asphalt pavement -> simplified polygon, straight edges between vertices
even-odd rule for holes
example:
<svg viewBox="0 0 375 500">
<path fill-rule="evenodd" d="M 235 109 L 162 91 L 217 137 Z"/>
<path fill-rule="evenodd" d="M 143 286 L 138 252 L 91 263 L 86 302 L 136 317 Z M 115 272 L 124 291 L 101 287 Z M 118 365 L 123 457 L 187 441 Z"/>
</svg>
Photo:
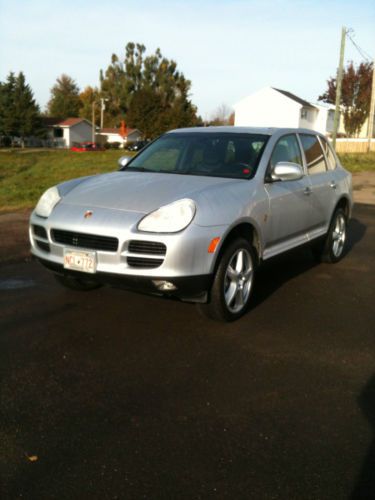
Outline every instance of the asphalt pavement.
<svg viewBox="0 0 375 500">
<path fill-rule="evenodd" d="M 62 289 L 50 274 L 35 261 L 24 259 L 1 264 L 0 273 L 0 498 L 75 499 L 209 499 L 322 499 L 375 498 L 375 311 L 375 206 L 356 205 L 351 223 L 347 255 L 338 265 L 316 264 L 306 248 L 268 262 L 258 273 L 252 309 L 241 320 L 230 324 L 215 323 L 198 316 L 194 305 L 144 296 L 105 287 L 91 292 L 75 292 Z"/>
</svg>

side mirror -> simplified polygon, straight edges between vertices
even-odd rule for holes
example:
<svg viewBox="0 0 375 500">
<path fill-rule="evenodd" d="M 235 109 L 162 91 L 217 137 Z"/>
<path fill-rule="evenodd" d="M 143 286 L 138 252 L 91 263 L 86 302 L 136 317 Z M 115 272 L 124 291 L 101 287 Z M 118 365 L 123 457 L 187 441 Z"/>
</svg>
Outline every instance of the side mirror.
<svg viewBox="0 0 375 500">
<path fill-rule="evenodd" d="M 119 169 L 121 169 L 126 166 L 132 157 L 126 155 L 119 158 L 118 163 Z"/>
<path fill-rule="evenodd" d="M 289 162 L 278 162 L 272 169 L 270 174 L 272 181 L 283 181 L 298 180 L 302 178 L 304 174 L 303 167 L 295 163 Z"/>
</svg>

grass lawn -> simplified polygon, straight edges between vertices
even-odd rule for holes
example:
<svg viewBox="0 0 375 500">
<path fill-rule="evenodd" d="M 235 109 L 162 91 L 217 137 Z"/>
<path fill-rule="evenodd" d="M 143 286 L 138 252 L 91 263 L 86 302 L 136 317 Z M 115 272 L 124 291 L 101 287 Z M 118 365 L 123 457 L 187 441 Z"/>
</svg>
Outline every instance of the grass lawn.
<svg viewBox="0 0 375 500">
<path fill-rule="evenodd" d="M 0 211 L 12 211 L 18 209 L 33 207 L 45 189 L 63 181 L 78 177 L 114 171 L 118 169 L 117 160 L 124 154 L 124 150 L 109 150 L 101 152 L 72 152 L 68 150 L 17 150 L 0 151 Z"/>
<path fill-rule="evenodd" d="M 375 152 L 369 152 L 371 153 L 343 154 L 338 155 L 343 166 L 352 173 L 356 172 L 369 171 L 375 172 Z"/>
<path fill-rule="evenodd" d="M 0 150 L 0 211 L 12 211 L 20 209 L 33 207 L 45 189 L 65 180 L 77 177 L 113 171 L 117 170 L 117 159 L 125 153 L 121 150 L 109 150 L 101 152 L 78 153 L 65 150 L 17 150 Z M 344 166 L 352 172 L 367 171 L 375 171 L 375 152 L 365 154 L 340 154 L 340 159 Z"/>
</svg>

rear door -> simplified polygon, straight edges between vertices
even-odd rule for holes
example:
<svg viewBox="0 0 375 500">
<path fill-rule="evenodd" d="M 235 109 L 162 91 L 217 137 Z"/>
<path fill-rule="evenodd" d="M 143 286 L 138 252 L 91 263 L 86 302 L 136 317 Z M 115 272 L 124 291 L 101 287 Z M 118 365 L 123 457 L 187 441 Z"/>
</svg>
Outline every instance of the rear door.
<svg viewBox="0 0 375 500">
<path fill-rule="evenodd" d="M 314 134 L 298 134 L 300 139 L 305 159 L 306 167 L 311 186 L 312 193 L 309 199 L 311 204 L 310 219 L 309 223 L 310 229 L 310 237 L 313 238 L 321 235 L 326 232 L 336 201 L 335 191 L 336 187 L 334 179 L 333 171 L 328 169 L 327 159 L 318 136 Z"/>
</svg>

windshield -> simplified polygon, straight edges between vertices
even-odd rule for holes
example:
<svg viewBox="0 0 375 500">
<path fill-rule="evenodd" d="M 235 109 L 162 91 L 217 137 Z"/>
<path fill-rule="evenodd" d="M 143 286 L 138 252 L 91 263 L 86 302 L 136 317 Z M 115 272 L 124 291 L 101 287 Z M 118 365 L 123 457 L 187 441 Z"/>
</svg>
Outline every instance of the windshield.
<svg viewBox="0 0 375 500">
<path fill-rule="evenodd" d="M 247 179 L 254 176 L 267 141 L 269 136 L 257 134 L 199 132 L 197 133 L 169 133 L 158 139 L 128 163 L 124 170 L 135 170 L 178 174 L 197 175 Z"/>
</svg>

